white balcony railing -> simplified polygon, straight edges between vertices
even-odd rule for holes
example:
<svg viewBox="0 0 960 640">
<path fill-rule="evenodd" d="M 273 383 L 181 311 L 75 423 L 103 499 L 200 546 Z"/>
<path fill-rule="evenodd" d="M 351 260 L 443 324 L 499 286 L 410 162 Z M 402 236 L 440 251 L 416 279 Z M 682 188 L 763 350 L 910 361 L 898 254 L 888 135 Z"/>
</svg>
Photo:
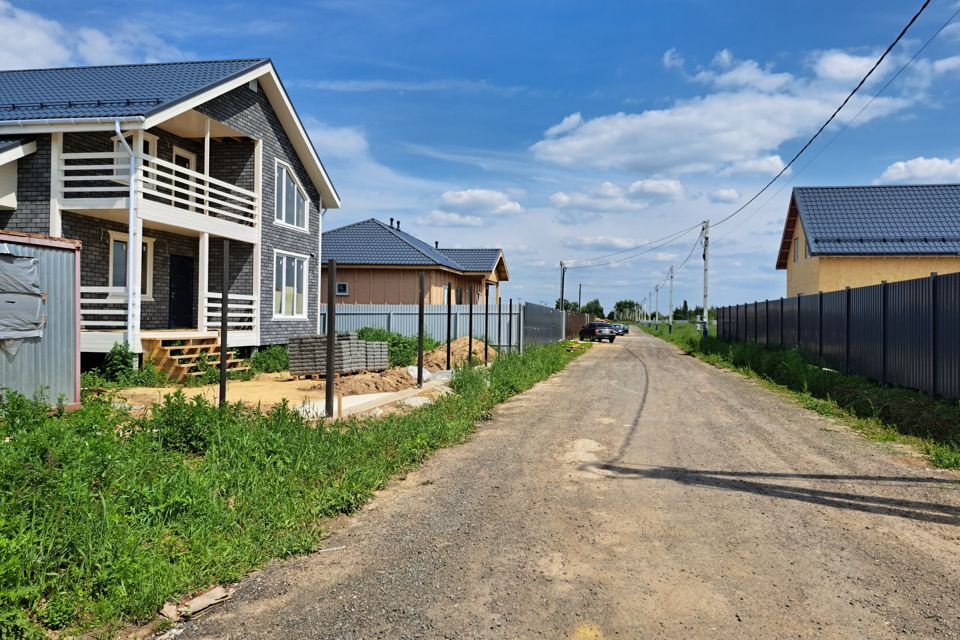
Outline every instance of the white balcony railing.
<svg viewBox="0 0 960 640">
<path fill-rule="evenodd" d="M 252 295 L 244 295 L 230 294 L 228 302 L 228 331 L 255 331 L 258 321 L 258 313 L 256 297 Z M 220 293 L 208 292 L 204 308 L 204 316 L 207 328 L 211 330 L 216 330 L 220 328 L 222 302 Z"/>
<path fill-rule="evenodd" d="M 81 299 L 80 303 L 81 323 L 81 330 L 99 330 L 103 331 L 116 330 L 124 330 L 126 326 L 127 309 L 126 302 L 126 288 L 81 286 Z"/>
<path fill-rule="evenodd" d="M 136 173 L 136 188 L 145 199 L 188 211 L 219 218 L 247 226 L 255 226 L 257 222 L 258 198 L 256 193 L 144 153 Z M 64 153 L 60 154 L 60 198 L 66 204 L 78 204 L 79 199 L 122 199 L 128 196 L 129 155 L 122 152 Z"/>
</svg>

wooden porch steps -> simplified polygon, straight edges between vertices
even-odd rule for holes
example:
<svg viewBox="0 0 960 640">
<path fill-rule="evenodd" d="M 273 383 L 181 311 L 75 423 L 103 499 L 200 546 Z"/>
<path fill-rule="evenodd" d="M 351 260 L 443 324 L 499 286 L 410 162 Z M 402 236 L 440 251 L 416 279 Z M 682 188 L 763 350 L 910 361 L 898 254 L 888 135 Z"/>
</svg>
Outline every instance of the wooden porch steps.
<svg viewBox="0 0 960 640">
<path fill-rule="evenodd" d="M 203 374 L 199 363 L 204 360 L 212 367 L 219 367 L 221 348 L 219 336 L 205 337 L 178 339 L 156 338 L 143 338 L 144 359 L 153 362 L 155 367 L 176 382 L 182 382 L 188 377 L 196 377 Z M 227 372 L 244 371 L 249 369 L 233 351 L 228 351 Z"/>
</svg>

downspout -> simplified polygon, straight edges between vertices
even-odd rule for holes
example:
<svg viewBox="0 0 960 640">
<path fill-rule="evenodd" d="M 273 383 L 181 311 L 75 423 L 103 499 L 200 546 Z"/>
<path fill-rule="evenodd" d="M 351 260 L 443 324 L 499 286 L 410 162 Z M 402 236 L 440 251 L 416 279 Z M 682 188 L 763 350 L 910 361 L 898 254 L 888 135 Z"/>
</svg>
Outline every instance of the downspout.
<svg viewBox="0 0 960 640">
<path fill-rule="evenodd" d="M 139 329 L 138 325 L 139 287 L 135 287 L 132 280 L 136 273 L 140 257 L 132 248 L 140 246 L 137 236 L 137 225 L 135 203 L 136 191 L 135 180 L 137 159 L 132 149 L 124 137 L 120 127 L 120 119 L 114 121 L 116 135 L 128 153 L 129 157 L 128 180 L 128 222 L 127 265 L 127 342 L 129 348 L 139 351 L 134 345 L 134 340 L 138 337 Z"/>
<path fill-rule="evenodd" d="M 318 234 L 318 251 L 317 255 L 318 265 L 318 281 L 316 286 L 318 303 L 317 326 L 317 335 L 321 335 L 321 324 L 322 320 L 320 311 L 320 307 L 323 299 L 321 293 L 323 283 L 322 264 L 322 244 L 323 222 L 327 209 L 321 207 Z"/>
</svg>

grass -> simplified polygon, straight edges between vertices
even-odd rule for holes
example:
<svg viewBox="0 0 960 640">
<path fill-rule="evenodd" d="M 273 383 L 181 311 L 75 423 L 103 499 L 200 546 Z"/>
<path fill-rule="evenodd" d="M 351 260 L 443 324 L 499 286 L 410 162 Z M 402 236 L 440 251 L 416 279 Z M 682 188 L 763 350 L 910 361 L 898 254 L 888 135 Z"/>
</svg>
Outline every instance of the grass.
<svg viewBox="0 0 960 640">
<path fill-rule="evenodd" d="M 167 396 L 149 417 L 134 419 L 107 399 L 89 398 L 77 412 L 50 411 L 43 401 L 8 393 L 0 402 L 0 638 L 41 637 L 47 630 L 81 631 L 92 628 L 108 634 L 124 624 L 152 619 L 165 600 L 239 578 L 272 558 L 309 552 L 324 538 L 323 517 L 355 511 L 393 476 L 418 465 L 435 449 L 462 441 L 494 406 L 563 368 L 577 353 L 557 344 L 497 358 L 490 368 L 458 369 L 451 384 L 455 392 L 410 413 L 366 420 L 350 419 L 325 425 L 310 423 L 284 403 L 265 413 L 238 405 L 222 410 L 200 398 L 189 400 L 180 392 Z"/>
<path fill-rule="evenodd" d="M 722 341 L 712 335 L 707 337 L 698 334 L 692 325 L 676 325 L 672 335 L 668 334 L 665 324 L 661 324 L 659 332 L 651 327 L 643 327 L 647 332 L 674 343 L 690 354 L 717 366 L 733 369 L 762 381 L 770 387 L 790 392 L 800 404 L 821 414 L 837 418 L 874 440 L 910 444 L 925 455 L 932 464 L 946 468 L 960 469 L 960 402 L 936 398 L 915 390 L 878 384 L 867 379 L 824 368 L 807 358 L 795 349 L 767 348 L 754 344 Z"/>
</svg>

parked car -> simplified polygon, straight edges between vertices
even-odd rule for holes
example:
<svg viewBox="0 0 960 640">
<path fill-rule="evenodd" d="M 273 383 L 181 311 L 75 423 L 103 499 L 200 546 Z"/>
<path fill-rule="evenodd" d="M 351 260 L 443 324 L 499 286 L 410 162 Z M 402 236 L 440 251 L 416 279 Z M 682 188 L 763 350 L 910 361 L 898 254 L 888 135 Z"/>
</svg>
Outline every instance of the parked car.
<svg viewBox="0 0 960 640">
<path fill-rule="evenodd" d="M 626 334 L 630 331 L 627 326 L 622 324 L 611 324 L 617 336 L 621 336 Z"/>
<path fill-rule="evenodd" d="M 579 339 L 583 341 L 601 341 L 605 339 L 612 343 L 617 335 L 612 325 L 602 322 L 591 322 L 579 331 Z"/>
</svg>

